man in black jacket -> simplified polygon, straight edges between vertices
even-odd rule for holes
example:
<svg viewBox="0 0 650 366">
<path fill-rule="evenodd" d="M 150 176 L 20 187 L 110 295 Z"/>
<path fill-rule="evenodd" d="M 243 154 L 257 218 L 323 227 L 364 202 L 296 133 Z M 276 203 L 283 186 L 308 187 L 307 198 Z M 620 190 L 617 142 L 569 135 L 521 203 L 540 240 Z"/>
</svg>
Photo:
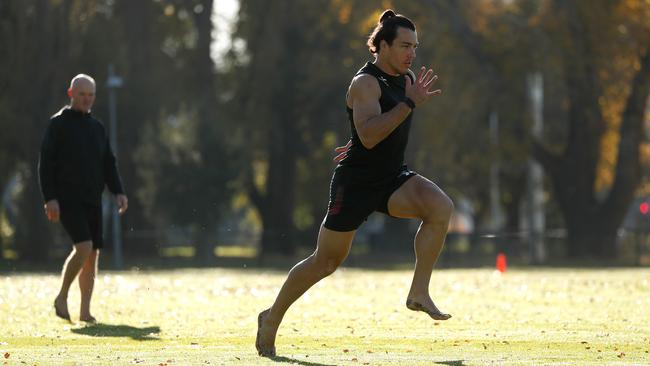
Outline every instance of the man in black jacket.
<svg viewBox="0 0 650 366">
<path fill-rule="evenodd" d="M 39 176 L 41 189 L 45 203 L 45 212 L 49 220 L 53 222 L 60 221 L 71 239 L 74 247 L 63 267 L 61 289 L 54 302 L 55 314 L 63 319 L 70 320 L 67 304 L 68 291 L 74 279 L 79 275 L 79 285 L 81 293 L 80 320 L 94 323 L 95 319 L 90 313 L 90 303 L 96 274 L 99 249 L 103 247 L 101 197 L 105 185 L 115 196 L 120 214 L 124 213 L 129 205 L 117 168 L 115 157 L 111 149 L 103 124 L 92 116 L 90 112 L 95 99 L 95 81 L 89 75 L 79 74 L 72 79 L 68 93 L 71 105 L 63 108 L 51 118 L 42 143 L 39 164 Z"/>
</svg>

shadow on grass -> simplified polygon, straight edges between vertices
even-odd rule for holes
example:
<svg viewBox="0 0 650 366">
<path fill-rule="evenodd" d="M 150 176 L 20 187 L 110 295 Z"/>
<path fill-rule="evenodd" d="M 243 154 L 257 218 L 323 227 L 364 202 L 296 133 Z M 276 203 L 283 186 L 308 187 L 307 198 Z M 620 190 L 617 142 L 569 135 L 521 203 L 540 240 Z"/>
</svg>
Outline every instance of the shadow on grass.
<svg viewBox="0 0 650 366">
<path fill-rule="evenodd" d="M 159 340 L 156 334 L 160 333 L 160 328 L 156 326 L 140 328 L 127 325 L 116 325 L 97 323 L 80 328 L 72 329 L 73 333 L 97 337 L 128 337 L 134 340 L 142 341 L 155 340 Z"/>
<path fill-rule="evenodd" d="M 314 362 L 310 362 L 296 359 L 282 356 L 273 356 L 271 357 L 266 357 L 269 359 L 276 362 L 281 362 L 293 364 L 297 365 L 310 366 L 337 366 L 333 364 L 327 364 Z"/>
<path fill-rule="evenodd" d="M 443 361 L 435 362 L 436 365 L 458 366 L 464 366 L 463 360 L 451 360 L 449 361 Z"/>
</svg>

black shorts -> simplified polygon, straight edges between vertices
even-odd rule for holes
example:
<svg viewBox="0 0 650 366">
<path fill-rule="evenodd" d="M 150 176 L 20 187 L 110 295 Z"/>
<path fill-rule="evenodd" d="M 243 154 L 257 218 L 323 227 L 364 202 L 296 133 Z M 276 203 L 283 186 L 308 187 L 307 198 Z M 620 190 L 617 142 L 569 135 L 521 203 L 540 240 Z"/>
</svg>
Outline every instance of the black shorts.
<svg viewBox="0 0 650 366">
<path fill-rule="evenodd" d="M 330 187 L 330 199 L 324 225 L 328 229 L 341 232 L 356 230 L 368 217 L 373 211 L 378 211 L 390 216 L 387 205 L 390 197 L 397 189 L 409 179 L 417 174 L 406 167 L 408 166 L 403 166 L 399 172 L 393 177 L 388 179 L 384 182 L 376 184 L 370 184 L 350 183 L 350 177 L 346 174 L 342 174 L 337 171 L 333 175 Z"/>
<path fill-rule="evenodd" d="M 60 220 L 65 230 L 68 234 L 74 244 L 86 241 L 92 241 L 93 249 L 99 249 L 103 247 L 102 210 L 101 205 L 97 205 L 71 200 L 64 200 L 59 202 L 60 208 Z"/>
</svg>

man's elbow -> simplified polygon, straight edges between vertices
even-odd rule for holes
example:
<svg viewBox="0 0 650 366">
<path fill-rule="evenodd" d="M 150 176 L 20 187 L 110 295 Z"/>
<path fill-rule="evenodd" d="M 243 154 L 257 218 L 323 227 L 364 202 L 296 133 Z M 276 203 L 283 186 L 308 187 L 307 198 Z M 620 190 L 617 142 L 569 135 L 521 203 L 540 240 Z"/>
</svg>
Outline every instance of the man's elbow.
<svg viewBox="0 0 650 366">
<path fill-rule="evenodd" d="M 365 148 L 369 150 L 373 148 L 377 145 L 378 141 L 368 136 L 366 136 L 363 134 L 359 134 L 359 138 L 361 142 L 364 147 Z"/>
</svg>

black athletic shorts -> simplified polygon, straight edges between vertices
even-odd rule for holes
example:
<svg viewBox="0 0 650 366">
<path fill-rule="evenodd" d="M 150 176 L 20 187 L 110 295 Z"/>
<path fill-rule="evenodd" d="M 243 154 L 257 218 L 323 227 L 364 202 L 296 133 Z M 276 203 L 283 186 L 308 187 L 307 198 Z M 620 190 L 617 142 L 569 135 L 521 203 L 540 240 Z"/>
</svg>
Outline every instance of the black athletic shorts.
<svg viewBox="0 0 650 366">
<path fill-rule="evenodd" d="M 102 210 L 101 205 L 95 205 L 83 202 L 71 200 L 63 200 L 59 201 L 60 209 L 60 220 L 65 230 L 68 234 L 74 244 L 91 240 L 94 249 L 99 249 L 103 247 Z"/>
<path fill-rule="evenodd" d="M 356 230 L 367 218 L 373 211 L 378 211 L 390 216 L 387 205 L 390 197 L 397 189 L 409 179 L 418 174 L 408 169 L 405 164 L 396 175 L 383 182 L 374 184 L 365 184 L 353 182 L 349 174 L 343 174 L 336 170 L 332 178 L 330 188 L 330 199 L 324 225 L 328 229 L 341 232 Z"/>
</svg>

